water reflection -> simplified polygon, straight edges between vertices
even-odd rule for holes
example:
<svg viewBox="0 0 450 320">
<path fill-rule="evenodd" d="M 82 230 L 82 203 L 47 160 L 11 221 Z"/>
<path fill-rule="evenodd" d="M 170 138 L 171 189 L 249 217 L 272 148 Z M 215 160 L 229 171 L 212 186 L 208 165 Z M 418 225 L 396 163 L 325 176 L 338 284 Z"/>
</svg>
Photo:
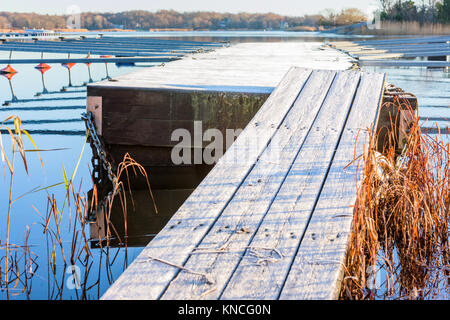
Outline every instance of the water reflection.
<svg viewBox="0 0 450 320">
<path fill-rule="evenodd" d="M 152 190 L 158 210 L 158 214 L 153 207 L 153 201 L 149 194 L 148 190 L 133 190 L 132 194 L 126 193 L 126 222 L 120 201 L 114 201 L 110 217 L 110 222 L 114 227 L 118 237 L 114 235 L 110 242 L 110 246 L 117 247 L 124 246 L 126 241 L 127 247 L 142 247 L 147 245 L 160 231 L 194 190 L 195 189 L 176 189 L 172 190 Z M 98 235 L 96 226 L 93 222 L 91 225 L 91 235 L 93 239 L 105 239 L 105 233 Z M 105 225 L 105 216 L 102 214 L 97 216 L 97 224 Z M 100 247 L 99 241 L 93 241 L 92 246 L 94 248 Z M 103 222 L 98 220 L 103 219 Z"/>
</svg>

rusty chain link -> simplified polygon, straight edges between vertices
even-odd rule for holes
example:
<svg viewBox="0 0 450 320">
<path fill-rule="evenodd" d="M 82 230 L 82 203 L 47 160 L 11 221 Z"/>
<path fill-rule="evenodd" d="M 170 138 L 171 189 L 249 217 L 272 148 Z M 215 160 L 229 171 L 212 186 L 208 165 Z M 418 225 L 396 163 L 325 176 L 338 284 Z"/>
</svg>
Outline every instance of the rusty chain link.
<svg viewBox="0 0 450 320">
<path fill-rule="evenodd" d="M 94 116 L 92 112 L 82 113 L 82 119 L 84 120 L 90 139 L 90 144 L 93 151 L 93 157 L 92 161 L 93 165 L 93 176 L 94 182 L 97 186 L 99 192 L 104 182 L 102 178 L 105 171 L 108 178 L 112 185 L 112 189 L 104 198 L 100 200 L 97 207 L 92 210 L 92 214 L 88 218 L 88 220 L 95 220 L 97 208 L 100 208 L 114 197 L 120 189 L 119 180 L 115 173 L 114 174 L 113 166 L 109 160 L 108 162 L 107 155 L 103 144 L 97 133 L 94 120 Z M 98 164 L 94 163 L 97 159 Z"/>
</svg>

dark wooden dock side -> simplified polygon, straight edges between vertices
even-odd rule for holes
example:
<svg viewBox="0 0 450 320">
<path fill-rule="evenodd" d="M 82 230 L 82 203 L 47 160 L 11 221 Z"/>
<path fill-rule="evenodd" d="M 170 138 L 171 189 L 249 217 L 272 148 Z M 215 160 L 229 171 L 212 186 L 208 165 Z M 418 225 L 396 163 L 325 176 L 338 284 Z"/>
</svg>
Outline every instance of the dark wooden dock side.
<svg viewBox="0 0 450 320">
<path fill-rule="evenodd" d="M 318 68 L 331 69 L 345 69 L 351 66 L 348 56 L 330 48 L 320 49 L 321 44 L 287 43 L 270 44 L 264 43 L 240 44 L 203 53 L 194 54 L 162 66 L 143 69 L 114 79 L 90 85 L 88 89 L 88 103 L 92 108 L 97 107 L 98 119 L 102 119 L 98 126 L 108 150 L 118 164 L 127 152 L 137 161 L 146 167 L 151 176 L 152 187 L 158 189 L 195 188 L 213 166 L 205 164 L 189 165 L 174 165 L 171 158 L 172 149 L 178 142 L 171 139 L 172 130 L 184 128 L 193 136 L 195 121 L 202 121 L 202 132 L 212 128 L 218 129 L 224 134 L 226 129 L 244 129 L 291 66 L 309 66 L 312 60 Z M 205 148 L 208 143 L 203 141 L 202 145 L 192 149 L 192 153 L 197 152 L 199 148 Z M 223 151 L 227 147 L 224 140 Z"/>
<path fill-rule="evenodd" d="M 350 164 L 354 157 L 362 153 L 369 129 L 376 128 L 385 82 L 385 75 L 355 71 L 314 70 L 294 67 L 290 69 L 272 93 L 253 116 L 237 139 L 165 226 L 104 295 L 102 299 L 335 299 L 339 293 L 344 261 L 352 224 L 353 208 L 356 198 L 356 167 Z M 131 96 L 137 106 L 141 96 Z M 125 114 L 123 122 L 118 124 L 128 128 Z M 139 112 L 139 106 L 125 111 Z M 168 125 L 160 130 L 174 129 Z M 118 130 L 115 139 L 121 139 Z M 104 115 L 102 121 L 108 121 L 108 117 Z M 105 138 L 110 133 L 103 131 Z"/>
</svg>

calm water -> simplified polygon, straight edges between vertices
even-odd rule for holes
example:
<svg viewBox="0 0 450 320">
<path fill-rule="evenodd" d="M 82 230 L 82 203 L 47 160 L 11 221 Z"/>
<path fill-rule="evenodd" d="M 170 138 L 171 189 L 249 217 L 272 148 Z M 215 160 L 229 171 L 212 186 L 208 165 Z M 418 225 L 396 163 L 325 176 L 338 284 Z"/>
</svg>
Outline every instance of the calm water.
<svg viewBox="0 0 450 320">
<path fill-rule="evenodd" d="M 369 71 L 382 72 L 387 73 L 387 82 L 391 83 L 403 89 L 416 95 L 418 99 L 419 107 L 419 115 L 421 119 L 421 125 L 423 129 L 432 133 L 436 131 L 437 126 L 448 133 L 447 129 L 450 125 L 450 73 L 443 72 L 443 69 L 411 68 L 406 68 L 366 67 L 362 69 Z M 442 136 L 446 142 L 450 141 L 450 135 L 448 134 Z"/>
<path fill-rule="evenodd" d="M 89 81 L 88 68 L 83 64 L 78 64 L 72 70 L 72 87 L 61 93 L 62 86 L 67 86 L 69 82 L 67 70 L 59 65 L 52 65 L 52 69 L 45 74 L 45 85 L 49 93 L 35 97 L 44 90 L 41 75 L 32 65 L 13 65 L 18 72 L 11 82 L 15 95 L 20 101 L 12 103 L 8 106 L 0 107 L 0 121 L 13 114 L 20 116 L 26 129 L 30 131 L 39 149 L 49 149 L 54 150 L 41 152 L 45 168 L 42 168 L 38 159 L 34 153 L 29 153 L 29 176 L 18 160 L 14 178 L 13 199 L 37 188 L 47 187 L 64 181 L 63 165 L 68 175 L 72 174 L 85 143 L 84 124 L 79 116 L 85 110 L 86 88 L 83 84 Z M 36 211 L 43 215 L 47 213 L 47 195 L 55 192 L 58 203 L 62 207 L 65 191 L 64 186 L 59 186 L 52 189 L 31 193 L 13 204 L 10 242 L 16 244 L 23 244 L 27 227 L 31 227 L 31 234 L 28 242 L 36 258 L 37 268 L 33 266 L 34 275 L 30 295 L 13 290 L 17 295 L 10 298 L 17 299 L 52 299 L 57 298 L 78 299 L 77 292 L 66 287 L 61 295 L 57 288 L 66 281 L 64 263 L 58 255 L 55 277 L 49 266 L 50 256 L 46 238 L 43 232 L 42 219 Z M 450 110 L 450 75 L 440 70 L 428 70 L 424 68 L 378 68 L 366 68 L 372 71 L 384 72 L 388 73 L 388 81 L 418 96 L 421 118 L 432 118 L 424 127 L 433 127 L 434 121 L 442 128 L 449 126 Z M 139 248 L 111 249 L 110 256 L 117 255 L 110 269 L 111 273 L 105 271 L 105 259 L 100 259 L 101 249 L 91 249 L 93 256 L 87 283 L 94 286 L 88 291 L 88 298 L 97 299 L 104 293 L 112 280 L 118 277 L 126 266 L 143 250 Z M 221 40 L 238 41 L 321 41 L 329 37 L 311 33 L 266 32 L 170 32 L 171 39 Z M 87 146 L 84 150 L 74 182 L 86 194 L 91 187 L 89 167 L 91 158 L 91 149 Z M 4 242 L 6 231 L 6 214 L 8 206 L 9 180 L 8 175 L 2 175 L 0 182 L 0 211 L 2 215 L 0 227 L 0 239 Z M 71 237 L 68 212 L 64 212 L 61 226 L 66 257 L 70 251 Z M 0 103 L 11 100 L 12 94 L 9 82 L 6 78 L 0 77 Z M 102 80 L 106 75 L 105 66 L 101 64 L 91 65 L 92 81 Z M 109 74 L 113 77 L 134 70 L 138 67 L 120 67 L 109 64 Z M 39 53 L 14 53 L 15 58 L 24 58 L 39 57 Z M 9 150 L 10 144 L 7 137 L 3 135 L 4 149 Z M 83 273 L 85 269 L 81 261 L 77 261 L 76 265 L 80 267 Z M 168 33 L 154 33 L 159 37 L 167 37 Z M 8 53 L 0 52 L 0 58 L 8 58 Z M 49 54 L 45 57 L 62 57 L 62 55 Z M 2 292 L 0 298 L 5 300 L 6 294 Z M 33 149 L 29 142 L 26 148 Z M 19 281 L 17 289 L 23 287 Z M 2 268 L 5 260 L 0 260 Z"/>
</svg>

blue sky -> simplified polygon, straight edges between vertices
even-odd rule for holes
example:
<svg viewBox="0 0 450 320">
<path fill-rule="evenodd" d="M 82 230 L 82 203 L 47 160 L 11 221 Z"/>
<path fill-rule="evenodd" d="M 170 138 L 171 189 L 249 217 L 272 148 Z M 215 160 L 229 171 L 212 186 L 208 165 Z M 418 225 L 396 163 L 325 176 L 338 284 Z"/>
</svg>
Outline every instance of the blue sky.
<svg viewBox="0 0 450 320">
<path fill-rule="evenodd" d="M 31 12 L 58 14 L 64 14 L 69 6 L 76 5 L 83 11 L 112 12 L 132 10 L 139 9 L 153 11 L 161 9 L 173 9 L 179 11 L 207 11 L 205 10 L 224 12 L 256 12 L 260 13 L 271 12 L 287 15 L 299 15 L 315 13 L 319 12 L 326 8 L 331 8 L 339 10 L 348 7 L 354 7 L 359 8 L 365 12 L 370 10 L 378 5 L 377 0 L 271 0 L 223 0 L 219 1 L 215 0 L 128 0 L 124 1 L 110 0 L 81 0 L 77 1 L 73 0 L 1 0 L 0 11 Z"/>
</svg>

